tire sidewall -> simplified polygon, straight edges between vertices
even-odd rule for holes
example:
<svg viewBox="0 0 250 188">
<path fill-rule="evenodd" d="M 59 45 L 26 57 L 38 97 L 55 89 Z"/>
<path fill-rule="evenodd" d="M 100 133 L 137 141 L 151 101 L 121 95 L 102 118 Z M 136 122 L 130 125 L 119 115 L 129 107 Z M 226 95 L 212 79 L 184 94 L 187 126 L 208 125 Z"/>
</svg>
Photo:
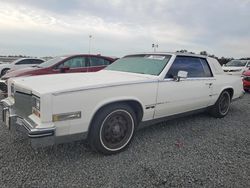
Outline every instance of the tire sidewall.
<svg viewBox="0 0 250 188">
<path fill-rule="evenodd" d="M 107 106 L 98 111 L 93 120 L 91 124 L 89 138 L 88 138 L 93 149 L 104 154 L 112 154 L 117 153 L 123 150 L 128 146 L 132 139 L 134 134 L 134 132 L 137 126 L 137 121 L 136 116 L 133 110 L 130 106 L 120 103 L 122 104 L 116 104 Z M 103 128 L 105 121 L 114 113 L 118 111 L 121 111 L 127 114 L 131 119 L 133 123 L 132 127 L 133 129 L 129 138 L 124 145 L 117 149 L 111 149 L 106 146 L 105 145 L 102 140 L 101 135 L 102 137 L 101 132 Z"/>
<path fill-rule="evenodd" d="M 219 99 L 216 106 L 217 106 L 217 110 L 220 117 L 223 117 L 227 115 L 229 111 L 230 107 L 231 99 L 230 95 L 227 91 L 223 91 L 219 98 Z M 221 112 L 220 105 L 220 101 L 224 95 L 227 95 L 229 101 L 229 105 L 226 112 L 224 113 Z"/>
</svg>

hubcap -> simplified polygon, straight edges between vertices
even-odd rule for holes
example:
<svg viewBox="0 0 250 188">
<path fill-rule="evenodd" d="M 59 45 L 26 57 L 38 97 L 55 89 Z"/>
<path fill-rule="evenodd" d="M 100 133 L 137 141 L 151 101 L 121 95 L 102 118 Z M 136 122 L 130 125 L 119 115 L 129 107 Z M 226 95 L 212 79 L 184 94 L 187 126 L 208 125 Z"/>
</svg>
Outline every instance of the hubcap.
<svg viewBox="0 0 250 188">
<path fill-rule="evenodd" d="M 224 115 L 228 112 L 230 104 L 230 98 L 228 94 L 226 93 L 224 93 L 221 97 L 219 104 L 219 107 L 220 113 Z"/>
<path fill-rule="evenodd" d="M 134 122 L 132 116 L 127 111 L 123 110 L 117 110 L 108 115 L 103 122 L 102 126 L 100 130 L 100 139 L 103 146 L 107 149 L 111 151 L 116 151 L 125 147 L 130 140 L 133 134 L 134 128 Z"/>
</svg>

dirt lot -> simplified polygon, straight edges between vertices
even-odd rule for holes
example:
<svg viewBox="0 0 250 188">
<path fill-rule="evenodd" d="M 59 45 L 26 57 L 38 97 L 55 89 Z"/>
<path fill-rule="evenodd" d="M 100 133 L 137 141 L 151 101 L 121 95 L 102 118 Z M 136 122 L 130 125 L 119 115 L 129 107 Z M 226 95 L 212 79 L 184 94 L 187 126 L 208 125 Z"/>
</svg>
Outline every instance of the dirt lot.
<svg viewBox="0 0 250 188">
<path fill-rule="evenodd" d="M 81 141 L 67 144 L 60 145 L 35 151 L 31 148 L 27 139 L 19 134 L 12 136 L 8 133 L 4 126 L 0 125 L 0 187 L 103 187 L 250 187 L 250 94 L 246 94 L 243 99 L 233 103 L 229 115 L 223 119 L 215 119 L 205 114 L 194 115 L 143 128 L 137 132 L 133 141 L 129 148 L 125 151 L 119 154 L 112 156 L 105 156 L 92 152 L 85 141 Z"/>
</svg>

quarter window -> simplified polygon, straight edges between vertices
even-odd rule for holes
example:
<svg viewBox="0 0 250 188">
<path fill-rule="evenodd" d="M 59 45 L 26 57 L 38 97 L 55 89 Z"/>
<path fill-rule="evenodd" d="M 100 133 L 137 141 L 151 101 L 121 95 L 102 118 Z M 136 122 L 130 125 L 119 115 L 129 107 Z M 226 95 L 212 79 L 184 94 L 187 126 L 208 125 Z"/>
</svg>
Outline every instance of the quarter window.
<svg viewBox="0 0 250 188">
<path fill-rule="evenodd" d="M 188 78 L 203 77 L 212 77 L 212 74 L 208 64 L 206 60 L 202 58 L 192 57 L 181 56 L 177 56 L 175 60 L 169 70 L 166 76 L 166 78 L 171 78 L 176 77 L 179 71 L 184 71 L 188 72 Z"/>
<path fill-rule="evenodd" d="M 212 77 L 213 76 L 210 68 L 206 59 L 200 58 L 200 60 L 202 64 L 205 74 L 204 78 L 205 77 Z"/>
</svg>

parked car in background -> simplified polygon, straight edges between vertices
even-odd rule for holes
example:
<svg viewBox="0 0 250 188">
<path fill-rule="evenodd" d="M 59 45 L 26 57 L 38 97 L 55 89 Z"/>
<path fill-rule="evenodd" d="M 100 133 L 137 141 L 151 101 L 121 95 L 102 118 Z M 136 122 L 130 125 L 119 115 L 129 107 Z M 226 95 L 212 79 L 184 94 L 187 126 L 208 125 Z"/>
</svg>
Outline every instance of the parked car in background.
<svg viewBox="0 0 250 188">
<path fill-rule="evenodd" d="M 246 71 L 243 73 L 243 86 L 245 91 L 248 92 L 250 91 L 250 70 Z"/>
<path fill-rule="evenodd" d="M 232 101 L 239 98 L 244 94 L 241 77 L 226 75 L 216 59 L 204 56 L 179 53 L 148 53 L 130 55 L 116 61 L 100 72 L 81 74 L 63 74 L 18 78 L 10 79 L 8 83 L 9 90 L 7 98 L 1 101 L 3 106 L 3 121 L 8 129 L 13 130 L 23 128 L 29 137 L 33 147 L 39 147 L 67 141 L 88 138 L 91 146 L 96 150 L 105 154 L 113 154 L 122 151 L 130 142 L 139 124 L 160 122 L 167 119 L 196 112 L 208 111 L 214 117 L 221 118 L 227 115 Z"/>
<path fill-rule="evenodd" d="M 98 55 L 78 54 L 76 55 L 70 55 L 60 56 L 56 57 L 36 66 L 30 67 L 23 69 L 12 71 L 9 72 L 2 77 L 0 81 L 0 89 L 3 93 L 7 93 L 7 87 L 6 80 L 10 78 L 23 76 L 32 76 L 50 74 L 66 73 L 87 72 L 93 72 L 98 71 L 104 68 L 108 65 L 109 65 L 117 59 L 118 58 L 114 58 Z"/>
<path fill-rule="evenodd" d="M 247 70 L 249 70 L 250 66 L 250 60 L 232 60 L 230 61 L 226 64 L 223 65 L 223 71 L 229 74 L 243 75 L 242 74 L 243 72 Z"/>
<path fill-rule="evenodd" d="M 33 65 L 38 65 L 44 62 L 44 60 L 43 59 L 33 58 L 21 58 L 11 63 L 6 63 L 0 64 L 0 75 L 1 77 L 6 74 L 9 70 L 14 70 L 21 69 L 26 67 L 35 66 Z"/>
</svg>

